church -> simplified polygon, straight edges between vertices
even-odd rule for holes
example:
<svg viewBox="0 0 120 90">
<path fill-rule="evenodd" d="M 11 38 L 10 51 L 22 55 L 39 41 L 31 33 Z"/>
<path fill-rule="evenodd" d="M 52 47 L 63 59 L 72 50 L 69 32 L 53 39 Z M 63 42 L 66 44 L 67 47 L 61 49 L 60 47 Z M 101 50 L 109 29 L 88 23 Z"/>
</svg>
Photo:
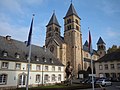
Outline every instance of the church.
<svg viewBox="0 0 120 90">
<path fill-rule="evenodd" d="M 60 29 L 61 27 L 59 23 L 55 14 L 54 12 L 51 18 L 46 27 L 46 35 L 45 46 L 52 52 L 54 56 L 60 60 L 66 67 L 66 63 L 69 61 L 71 64 L 73 68 L 73 71 L 76 77 L 78 77 L 78 72 L 81 70 L 87 70 L 87 69 L 90 65 L 90 56 L 88 50 L 88 42 L 87 39 L 83 46 L 82 41 L 81 19 L 78 15 L 75 9 L 73 4 L 71 3 L 67 12 L 63 19 L 64 19 L 64 35 L 62 38 Z M 99 59 L 101 57 L 105 55 L 106 51 L 105 43 L 101 37 L 100 37 L 97 43 L 97 50 L 93 50 L 93 54 L 92 58 L 94 62 L 95 61 Z"/>
</svg>

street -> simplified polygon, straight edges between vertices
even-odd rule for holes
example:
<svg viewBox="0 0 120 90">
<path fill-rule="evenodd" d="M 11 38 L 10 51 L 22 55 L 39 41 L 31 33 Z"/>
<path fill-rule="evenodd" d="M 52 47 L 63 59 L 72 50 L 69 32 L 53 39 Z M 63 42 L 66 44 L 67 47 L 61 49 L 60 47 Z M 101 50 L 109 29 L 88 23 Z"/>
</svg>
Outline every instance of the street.
<svg viewBox="0 0 120 90">
<path fill-rule="evenodd" d="M 107 86 L 102 88 L 106 88 L 105 89 L 106 90 L 120 90 L 120 82 L 114 82 L 112 84 L 114 85 L 111 86 Z M 79 90 L 92 90 L 92 88 L 88 89 L 76 89 Z M 104 89 L 100 88 L 95 88 L 95 90 L 104 90 Z"/>
<path fill-rule="evenodd" d="M 113 84 L 114 85 L 105 87 L 106 90 L 120 90 L 120 82 L 113 82 Z"/>
</svg>

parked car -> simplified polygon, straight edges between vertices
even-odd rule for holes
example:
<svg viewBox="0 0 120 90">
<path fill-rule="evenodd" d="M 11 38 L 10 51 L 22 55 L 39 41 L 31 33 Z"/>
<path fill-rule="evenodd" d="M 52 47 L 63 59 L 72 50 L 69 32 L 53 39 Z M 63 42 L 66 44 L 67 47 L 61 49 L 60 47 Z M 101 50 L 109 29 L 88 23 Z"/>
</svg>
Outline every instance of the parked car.
<svg viewBox="0 0 120 90">
<path fill-rule="evenodd" d="M 103 86 L 107 86 L 112 85 L 112 82 L 110 80 L 106 79 L 100 79 L 96 81 L 96 84 L 99 84 Z"/>
</svg>

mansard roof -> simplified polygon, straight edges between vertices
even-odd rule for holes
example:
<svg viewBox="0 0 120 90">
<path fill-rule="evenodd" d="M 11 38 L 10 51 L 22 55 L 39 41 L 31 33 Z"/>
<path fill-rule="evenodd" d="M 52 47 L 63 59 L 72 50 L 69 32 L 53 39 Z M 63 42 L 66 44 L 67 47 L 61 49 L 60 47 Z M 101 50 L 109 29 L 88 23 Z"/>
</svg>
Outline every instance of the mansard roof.
<svg viewBox="0 0 120 90">
<path fill-rule="evenodd" d="M 120 61 L 120 51 L 116 51 L 118 52 L 114 52 L 106 54 L 102 57 L 95 62 L 109 62 L 116 61 Z"/>
<path fill-rule="evenodd" d="M 68 17 L 72 15 L 74 15 L 78 17 L 79 18 L 80 18 L 77 13 L 72 3 L 71 3 L 69 8 L 67 12 L 65 17 L 64 18 Z"/>
<path fill-rule="evenodd" d="M 60 27 L 60 26 L 56 17 L 55 13 L 54 12 L 47 26 L 52 25 L 50 24 L 54 24 Z"/>
<path fill-rule="evenodd" d="M 105 43 L 101 37 L 100 37 L 97 43 L 97 45 L 100 44 L 105 44 Z"/>
<path fill-rule="evenodd" d="M 28 62 L 26 58 L 26 56 L 28 56 L 29 49 L 24 42 L 18 41 L 13 39 L 7 40 L 6 37 L 0 36 L 0 60 L 12 61 L 17 62 L 26 62 L 26 63 Z M 31 48 L 32 48 L 31 53 L 32 51 L 31 56 L 31 63 L 40 64 L 55 65 L 59 66 L 63 66 L 63 64 L 55 57 L 54 56 L 47 48 L 45 51 L 44 47 L 40 47 L 35 45 L 32 45 Z M 7 56 L 3 56 L 2 53 L 4 51 L 5 51 L 9 54 Z M 19 53 L 20 57 L 21 58 L 16 58 L 15 55 L 15 53 Z M 39 61 L 37 61 L 36 62 L 35 57 L 39 58 Z M 43 58 L 47 59 L 46 60 L 46 62 L 44 62 Z M 51 60 L 52 58 L 53 62 L 52 64 L 50 60 Z"/>
</svg>

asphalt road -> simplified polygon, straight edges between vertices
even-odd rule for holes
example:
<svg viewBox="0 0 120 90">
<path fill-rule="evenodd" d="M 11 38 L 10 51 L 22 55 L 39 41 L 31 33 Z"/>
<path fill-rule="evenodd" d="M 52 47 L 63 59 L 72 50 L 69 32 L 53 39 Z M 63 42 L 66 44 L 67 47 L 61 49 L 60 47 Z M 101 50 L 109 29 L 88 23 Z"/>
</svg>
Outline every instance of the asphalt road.
<svg viewBox="0 0 120 90">
<path fill-rule="evenodd" d="M 105 87 L 106 90 L 120 90 L 120 82 L 113 82 L 111 83 L 114 85 Z"/>
<path fill-rule="evenodd" d="M 112 82 L 113 85 L 111 86 L 107 86 L 102 88 L 106 88 L 104 89 L 107 90 L 120 90 L 120 82 Z M 76 89 L 79 90 L 94 90 L 91 88 L 89 89 Z M 101 88 L 100 88 L 95 88 L 95 90 L 105 90 Z"/>
</svg>

